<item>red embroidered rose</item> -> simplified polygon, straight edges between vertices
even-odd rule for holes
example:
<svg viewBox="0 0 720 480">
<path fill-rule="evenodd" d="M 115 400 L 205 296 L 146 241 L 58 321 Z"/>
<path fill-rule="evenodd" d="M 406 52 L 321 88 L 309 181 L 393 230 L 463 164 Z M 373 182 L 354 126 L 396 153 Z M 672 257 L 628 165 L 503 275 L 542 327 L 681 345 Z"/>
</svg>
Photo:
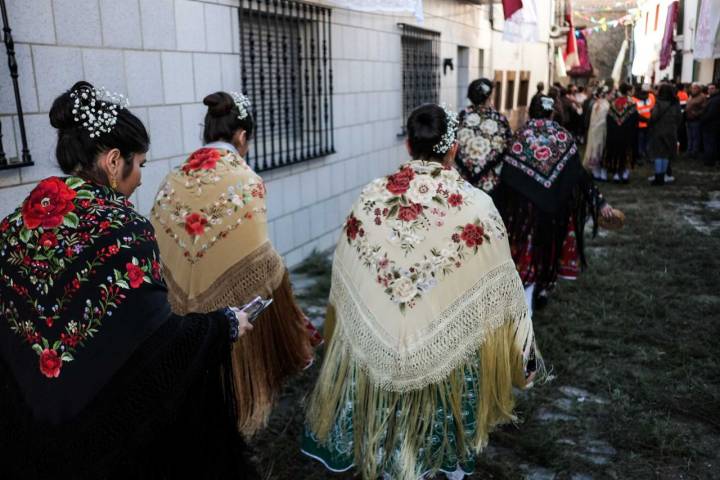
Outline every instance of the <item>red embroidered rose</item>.
<svg viewBox="0 0 720 480">
<path fill-rule="evenodd" d="M 46 232 L 41 235 L 39 240 L 39 244 L 43 247 L 48 249 L 56 247 L 58 242 L 55 234 L 51 232 Z"/>
<path fill-rule="evenodd" d="M 352 240 L 356 239 L 360 229 L 361 222 L 355 217 L 351 214 L 348 218 L 346 222 L 345 228 L 347 237 Z"/>
<path fill-rule="evenodd" d="M 161 268 L 160 263 L 155 260 L 153 260 L 151 266 L 152 277 L 158 280 L 161 278 Z"/>
<path fill-rule="evenodd" d="M 451 237 L 453 242 L 458 243 L 461 241 L 460 235 L 458 233 L 454 233 Z"/>
<path fill-rule="evenodd" d="M 534 157 L 539 161 L 543 161 L 550 157 L 551 151 L 548 147 L 544 146 L 541 146 L 536 149 L 534 153 Z"/>
<path fill-rule="evenodd" d="M 215 168 L 218 160 L 222 157 L 219 151 L 213 148 L 201 148 L 192 154 L 187 161 L 182 167 L 183 172 L 187 174 L 193 171 L 200 170 L 207 170 Z"/>
<path fill-rule="evenodd" d="M 60 338 L 61 342 L 69 347 L 74 348 L 76 347 L 80 340 L 79 336 L 74 334 L 72 335 L 66 335 L 65 333 L 61 333 Z"/>
<path fill-rule="evenodd" d="M 409 222 L 414 220 L 422 213 L 423 209 L 422 205 L 416 203 L 412 203 L 407 206 L 400 206 L 397 214 L 398 218 L 402 221 Z"/>
<path fill-rule="evenodd" d="M 402 169 L 398 172 L 388 177 L 387 185 L 386 189 L 395 195 L 403 195 L 409 188 L 410 183 L 414 177 L 414 171 L 410 167 Z"/>
<path fill-rule="evenodd" d="M 142 269 L 136 265 L 132 263 L 127 263 L 126 266 L 129 282 L 131 288 L 139 288 L 144 280 L 144 273 Z"/>
<path fill-rule="evenodd" d="M 88 209 L 90 206 L 91 205 L 89 200 L 83 200 L 79 202 L 80 207 L 84 209 Z"/>
<path fill-rule="evenodd" d="M 114 255 L 118 253 L 120 249 L 117 245 L 112 245 L 108 247 L 108 254 L 110 255 Z"/>
<path fill-rule="evenodd" d="M 465 242 L 466 246 L 471 248 L 482 244 L 484 240 L 484 231 L 483 227 L 478 225 L 472 224 L 466 224 L 461 234 L 460 233 L 460 238 Z"/>
<path fill-rule="evenodd" d="M 451 194 L 448 198 L 448 204 L 454 207 L 458 207 L 462 205 L 463 201 L 463 196 L 460 194 L 455 193 L 457 194 Z"/>
<path fill-rule="evenodd" d="M 55 378 L 59 377 L 62 364 L 62 361 L 57 352 L 53 349 L 48 349 L 44 349 L 40 355 L 39 366 L 41 373 L 48 378 Z"/>
<path fill-rule="evenodd" d="M 188 234 L 192 236 L 199 236 L 204 234 L 205 228 L 208 222 L 206 217 L 202 214 L 198 213 L 191 213 L 185 217 L 185 229 Z"/>
<path fill-rule="evenodd" d="M 566 133 L 561 131 L 559 131 L 556 136 L 559 141 L 564 142 L 566 141 L 568 137 Z"/>
<path fill-rule="evenodd" d="M 104 231 L 108 229 L 110 226 L 111 225 L 109 221 L 102 221 L 99 225 L 99 227 L 100 231 Z"/>
<path fill-rule="evenodd" d="M 73 201 L 76 196 L 76 192 L 68 187 L 63 181 L 55 177 L 52 177 L 40 182 L 25 201 L 22 207 L 22 215 L 26 229 L 34 229 L 40 227 L 48 229 L 57 227 L 63 223 L 64 216 L 75 209 Z"/>
<path fill-rule="evenodd" d="M 4 233 L 5 232 L 9 229 L 10 225 L 9 221 L 6 219 L 4 219 L 0 224 L 0 233 Z"/>
</svg>

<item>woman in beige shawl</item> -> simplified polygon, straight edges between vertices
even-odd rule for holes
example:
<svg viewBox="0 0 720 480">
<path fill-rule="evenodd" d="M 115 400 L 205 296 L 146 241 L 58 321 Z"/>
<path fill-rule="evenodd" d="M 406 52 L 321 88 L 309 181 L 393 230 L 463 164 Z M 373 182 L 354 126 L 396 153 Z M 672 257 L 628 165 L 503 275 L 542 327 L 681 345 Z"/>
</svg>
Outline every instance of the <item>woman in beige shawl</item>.
<svg viewBox="0 0 720 480">
<path fill-rule="evenodd" d="M 310 399 L 303 451 L 335 472 L 356 468 L 364 479 L 386 478 L 411 480 L 443 471 L 448 478 L 460 478 L 473 471 L 476 455 L 487 445 L 489 432 L 500 423 L 514 421 L 512 386 L 528 387 L 539 364 L 522 284 L 511 256 L 504 224 L 489 196 L 462 179 L 454 166 L 456 118 L 435 104 L 417 108 L 408 119 L 408 148 L 414 160 L 405 164 L 395 173 L 366 185 L 346 221 L 334 258 L 326 335 L 333 330 L 317 384 Z"/>
<path fill-rule="evenodd" d="M 602 86 L 596 93 L 596 98 L 592 106 L 588 131 L 586 147 L 583 159 L 583 165 L 585 169 L 591 172 L 595 180 L 607 180 L 607 173 L 600 168 L 605 150 L 606 136 L 606 121 L 609 108 L 609 103 L 606 97 L 608 90 L 606 86 Z"/>
<path fill-rule="evenodd" d="M 243 305 L 257 296 L 273 298 L 273 303 L 256 321 L 252 333 L 243 337 L 234 347 L 233 362 L 239 429 L 249 436 L 265 425 L 273 404 L 273 398 L 285 378 L 303 369 L 312 358 L 311 336 L 308 331 L 306 318 L 293 297 L 287 270 L 268 239 L 264 182 L 245 162 L 254 125 L 247 96 L 218 92 L 205 97 L 204 102 L 208 107 L 204 128 L 204 147 L 194 152 L 181 167 L 167 176 L 158 193 L 151 216 L 156 232 L 172 307 L 176 313 L 212 311 L 223 305 Z"/>
</svg>

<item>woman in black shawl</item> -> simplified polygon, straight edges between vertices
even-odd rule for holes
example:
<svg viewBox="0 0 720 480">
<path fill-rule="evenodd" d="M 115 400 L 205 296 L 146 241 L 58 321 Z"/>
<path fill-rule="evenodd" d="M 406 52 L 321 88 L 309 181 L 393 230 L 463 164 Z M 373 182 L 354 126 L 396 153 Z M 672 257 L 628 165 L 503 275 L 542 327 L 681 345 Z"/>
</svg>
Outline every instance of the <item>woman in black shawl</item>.
<svg viewBox="0 0 720 480">
<path fill-rule="evenodd" d="M 493 197 L 507 228 L 513 258 L 526 290 L 529 305 L 533 300 L 545 302 L 547 293 L 554 285 L 558 277 L 575 278 L 585 263 L 583 231 L 588 215 L 592 216 L 596 229 L 598 215 L 613 217 L 613 210 L 605 200 L 580 162 L 577 145 L 571 134 L 551 118 L 554 110 L 554 100 L 549 97 L 542 97 L 542 107 L 536 114 L 540 118 L 532 118 L 514 134 L 504 160 L 501 181 Z"/>
<path fill-rule="evenodd" d="M 607 116 L 607 134 L 605 154 L 601 174 L 603 180 L 611 178 L 613 182 L 629 183 L 630 171 L 635 162 L 637 134 L 639 117 L 635 103 L 630 96 L 631 87 L 627 84 L 620 84 L 619 95 L 615 100 L 611 101 Z"/>
<path fill-rule="evenodd" d="M 152 225 L 136 212 L 128 199 L 139 184 L 149 140 L 143 124 L 114 97 L 83 81 L 56 99 L 50 112 L 50 122 L 58 131 L 57 160 L 68 177 L 51 177 L 41 181 L 17 210 L 0 222 L 0 447 L 4 479 L 87 478 L 256 478 L 252 467 L 244 461 L 243 444 L 235 426 L 229 347 L 249 326 L 244 314 L 229 308 L 207 314 L 173 315 L 169 306 Z"/>
<path fill-rule="evenodd" d="M 507 118 L 491 106 L 490 102 L 493 86 L 492 82 L 484 77 L 473 81 L 468 88 L 468 99 L 472 102 L 471 106 L 460 112 L 457 139 L 459 147 L 455 161 L 457 169 L 466 180 L 490 195 L 499 182 L 503 156 L 512 133 Z"/>
<path fill-rule="evenodd" d="M 652 111 L 649 123 L 648 152 L 648 157 L 654 161 L 655 175 L 652 185 L 663 185 L 670 166 L 677 156 L 678 148 L 678 131 L 682 118 L 680 105 L 672 85 L 665 83 L 660 86 L 656 105 Z"/>
</svg>

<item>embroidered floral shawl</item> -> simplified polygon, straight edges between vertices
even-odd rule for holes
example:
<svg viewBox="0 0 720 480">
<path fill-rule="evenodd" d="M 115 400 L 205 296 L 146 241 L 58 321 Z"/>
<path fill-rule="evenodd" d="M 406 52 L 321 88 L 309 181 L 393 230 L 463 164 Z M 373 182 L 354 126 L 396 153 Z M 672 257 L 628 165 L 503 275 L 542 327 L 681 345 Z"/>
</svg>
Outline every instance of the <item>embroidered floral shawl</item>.
<svg viewBox="0 0 720 480">
<path fill-rule="evenodd" d="M 269 296 L 282 280 L 285 270 L 282 260 L 270 244 L 267 234 L 267 226 L 264 183 L 238 154 L 223 149 L 201 148 L 192 154 L 181 167 L 167 176 L 157 195 L 151 218 L 156 229 L 167 281 L 170 287 L 170 299 L 175 312 L 202 311 L 228 306 L 231 299 L 236 302 L 250 299 L 251 294 Z"/>
<path fill-rule="evenodd" d="M 163 324 L 170 314 L 152 225 L 135 211 L 129 201 L 121 194 L 75 177 L 63 178 L 51 177 L 40 182 L 19 208 L 0 223 L 0 352 L 12 371 L 37 419 L 58 422 L 79 412 L 106 383 L 142 341 Z"/>
<path fill-rule="evenodd" d="M 564 201 L 572 192 L 582 174 L 582 167 L 578 159 L 578 150 L 573 136 L 555 121 L 544 119 L 531 119 L 514 134 L 505 158 L 501 181 L 529 199 L 542 211 L 553 212 L 562 207 Z"/>
<path fill-rule="evenodd" d="M 445 169 L 435 162 L 418 162 L 405 164 L 397 173 L 374 181 L 366 187 L 348 217 L 335 253 L 331 300 L 337 312 L 338 322 L 356 357 L 365 367 L 374 381 L 389 389 L 401 391 L 420 388 L 442 379 L 482 343 L 483 337 L 506 321 L 518 321 L 526 314 L 521 286 L 511 259 L 503 223 L 489 197 L 463 180 L 455 169 Z"/>
<path fill-rule="evenodd" d="M 457 167 L 461 174 L 471 183 L 487 193 L 491 193 L 500 181 L 500 173 L 502 169 L 502 159 L 512 134 L 508 121 L 504 116 L 492 108 L 476 107 L 471 106 L 460 113 L 460 124 L 457 135 L 459 148 L 456 160 Z"/>
</svg>

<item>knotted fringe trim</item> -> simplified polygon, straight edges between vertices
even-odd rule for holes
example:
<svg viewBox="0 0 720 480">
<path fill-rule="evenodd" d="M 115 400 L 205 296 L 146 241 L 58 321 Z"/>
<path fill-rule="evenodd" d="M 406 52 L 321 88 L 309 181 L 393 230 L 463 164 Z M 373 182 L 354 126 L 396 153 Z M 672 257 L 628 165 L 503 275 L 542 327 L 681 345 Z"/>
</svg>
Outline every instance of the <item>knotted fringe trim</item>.
<svg viewBox="0 0 720 480">
<path fill-rule="evenodd" d="M 340 261 L 337 257 L 334 262 L 330 303 L 334 305 L 338 316 L 338 332 L 341 332 L 353 358 L 367 374 L 372 383 L 385 390 L 404 392 L 421 389 L 431 384 L 443 381 L 452 372 L 476 354 L 477 349 L 493 331 L 509 322 L 517 328 L 516 339 L 519 351 L 527 358 L 534 338 L 532 324 L 529 318 L 522 283 L 511 260 L 500 265 L 487 273 L 461 296 L 453 301 L 417 338 L 413 343 L 400 350 L 394 345 L 387 343 L 387 336 L 381 329 L 381 324 L 370 311 L 354 289 Z"/>
<path fill-rule="evenodd" d="M 164 268 L 164 276 L 169 288 L 168 298 L 175 313 L 182 315 L 192 312 L 206 312 L 229 306 L 240 306 L 248 302 L 258 295 L 266 297 L 279 287 L 286 270 L 282 259 L 269 242 L 266 242 L 236 263 L 224 272 L 203 292 L 190 299 L 174 278 L 169 268 Z M 198 263 L 195 268 L 200 268 L 203 263 Z"/>
<path fill-rule="evenodd" d="M 489 434 L 496 425 L 515 421 L 512 386 L 525 387 L 523 347 L 533 345 L 532 330 L 529 318 L 525 315 L 508 320 L 483 336 L 483 340 L 465 355 L 465 360 L 453 368 L 442 380 L 411 391 L 390 391 L 377 384 L 353 354 L 353 346 L 344 328 L 345 318 L 338 319 L 316 387 L 310 398 L 307 420 L 308 427 L 328 449 L 332 429 L 339 428 L 338 416 L 351 405 L 354 453 L 354 463 L 364 479 L 377 479 L 385 472 L 395 479 L 416 480 L 425 472 L 438 473 L 448 455 L 455 454 L 461 463 L 467 456 L 479 454 L 487 444 Z M 475 434 L 464 430 L 467 421 L 462 415 L 463 400 L 470 394 L 475 396 Z M 444 421 L 441 425 L 442 434 L 438 436 L 433 424 L 439 409 L 446 415 L 452 415 L 453 422 Z M 455 450 L 447 441 L 451 428 L 456 438 Z M 327 317 L 333 322 L 335 311 L 331 304 Z M 468 385 L 467 377 L 477 379 Z"/>
<path fill-rule="evenodd" d="M 265 243 L 218 278 L 206 292 L 190 300 L 183 299 L 184 295 L 166 269 L 166 278 L 169 288 L 169 299 L 174 312 L 181 314 L 192 312 L 209 312 L 229 306 L 242 306 L 256 296 L 271 297 L 274 301 L 255 322 L 253 330 L 242 336 L 232 347 L 232 374 L 234 386 L 238 430 L 248 438 L 266 426 L 277 396 L 284 382 L 293 375 L 302 371 L 312 357 L 313 351 L 305 323 L 305 315 L 297 304 L 293 294 L 288 272 L 279 256 L 269 243 Z"/>
</svg>

